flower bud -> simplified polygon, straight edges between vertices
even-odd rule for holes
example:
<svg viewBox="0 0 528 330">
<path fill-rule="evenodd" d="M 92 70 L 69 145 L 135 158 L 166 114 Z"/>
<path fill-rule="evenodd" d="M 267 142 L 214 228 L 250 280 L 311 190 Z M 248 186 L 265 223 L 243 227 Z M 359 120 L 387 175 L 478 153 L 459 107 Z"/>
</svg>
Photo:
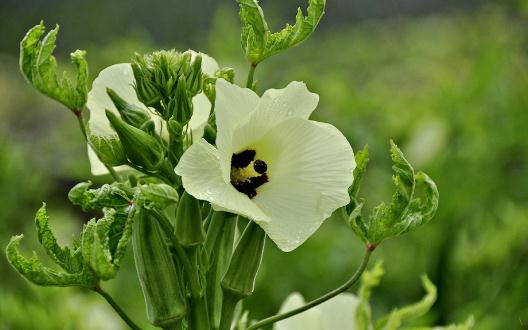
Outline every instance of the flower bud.
<svg viewBox="0 0 528 330">
<path fill-rule="evenodd" d="M 160 103 L 161 97 L 156 87 L 150 79 L 150 73 L 143 68 L 139 63 L 143 63 L 139 60 L 143 59 L 139 56 L 137 56 L 135 61 L 132 65 L 133 72 L 135 80 L 134 88 L 135 88 L 138 99 L 144 104 L 149 107 L 153 107 L 158 108 Z"/>
<path fill-rule="evenodd" d="M 132 163 L 148 170 L 156 170 L 163 159 L 164 153 L 164 148 L 160 141 L 145 132 L 126 123 L 120 118 L 112 112 L 107 110 L 106 115 L 112 126 L 117 133 L 127 157 Z"/>
<path fill-rule="evenodd" d="M 226 291 L 240 299 L 250 296 L 254 290 L 256 277 L 262 260 L 266 236 L 265 232 L 254 222 L 250 221 L 237 244 L 228 268 L 221 282 L 222 288 Z"/>
<path fill-rule="evenodd" d="M 139 128 L 146 122 L 150 119 L 149 113 L 144 109 L 134 105 L 128 103 L 117 94 L 113 89 L 107 88 L 107 93 L 110 98 L 119 112 L 123 121 L 137 128 Z"/>
<path fill-rule="evenodd" d="M 176 213 L 176 224 L 175 226 L 176 236 L 180 244 L 185 247 L 189 247 L 197 245 L 201 243 L 205 240 L 205 234 L 202 222 L 200 202 L 186 192 L 184 192 L 180 199 Z"/>
<path fill-rule="evenodd" d="M 153 325 L 165 328 L 170 328 L 176 324 L 185 315 L 187 307 L 182 293 L 182 289 L 180 285 L 179 272 L 173 260 L 164 235 L 155 219 L 142 209 L 139 214 L 134 223 L 132 242 L 137 273 L 145 301 L 148 319 Z"/>
</svg>

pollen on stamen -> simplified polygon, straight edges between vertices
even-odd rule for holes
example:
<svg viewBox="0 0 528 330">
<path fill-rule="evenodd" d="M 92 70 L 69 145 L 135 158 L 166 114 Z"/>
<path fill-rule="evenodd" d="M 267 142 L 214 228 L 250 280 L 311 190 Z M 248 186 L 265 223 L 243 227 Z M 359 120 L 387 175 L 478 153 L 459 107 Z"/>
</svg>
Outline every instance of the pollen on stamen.
<svg viewBox="0 0 528 330">
<path fill-rule="evenodd" d="M 267 169 L 267 164 L 261 160 L 254 160 L 256 154 L 256 150 L 245 150 L 245 151 L 232 155 L 231 172 L 231 182 L 234 188 L 245 194 L 251 199 L 257 195 L 257 188 L 269 181 L 268 176 L 266 173 Z"/>
</svg>

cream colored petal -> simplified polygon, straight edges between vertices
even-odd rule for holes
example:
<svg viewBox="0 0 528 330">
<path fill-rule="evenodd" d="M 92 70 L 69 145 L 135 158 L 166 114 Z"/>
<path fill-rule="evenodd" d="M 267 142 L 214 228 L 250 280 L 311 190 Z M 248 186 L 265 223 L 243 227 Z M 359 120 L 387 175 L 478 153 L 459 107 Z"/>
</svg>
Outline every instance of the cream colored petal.
<svg viewBox="0 0 528 330">
<path fill-rule="evenodd" d="M 223 79 L 217 79 L 216 86 L 215 114 L 216 118 L 217 130 L 216 146 L 220 150 L 222 159 L 221 165 L 223 174 L 225 179 L 229 181 L 230 173 L 230 160 L 233 153 L 233 132 L 240 124 L 246 121 L 250 113 L 254 111 L 259 101 L 257 94 L 248 88 L 242 88 L 228 82 Z"/>
<path fill-rule="evenodd" d="M 105 110 L 107 109 L 118 114 L 118 112 L 110 98 L 107 94 L 106 89 L 109 88 L 113 89 L 118 95 L 129 103 L 148 110 L 138 99 L 135 91 L 133 87 L 134 77 L 130 63 L 122 63 L 113 65 L 101 71 L 92 84 L 92 88 L 88 95 L 87 106 L 90 112 L 90 116 L 88 124 L 92 134 L 103 135 L 115 134 L 110 125 L 105 114 Z"/>
<path fill-rule="evenodd" d="M 268 164 L 268 172 L 269 182 L 257 189 L 257 195 L 253 200 L 272 221 L 261 226 L 282 251 L 291 251 L 300 245 L 318 229 L 326 218 L 328 218 L 335 210 L 349 203 L 348 187 L 352 184 L 355 162 L 352 148 L 343 134 L 332 125 L 291 117 L 274 128 L 252 146 L 257 152 L 256 158 L 263 160 Z"/>
<path fill-rule="evenodd" d="M 270 220 L 245 194 L 239 192 L 233 187 L 229 181 L 225 182 L 220 166 L 220 159 L 218 150 L 201 138 L 197 141 L 185 152 L 176 168 L 176 173 L 182 177 L 182 183 L 186 191 L 197 199 L 205 200 L 230 212 L 242 215 L 251 219 L 261 224 Z"/>
<path fill-rule="evenodd" d="M 268 89 L 262 96 L 257 109 L 266 109 L 266 110 L 279 112 L 288 117 L 298 117 L 308 119 L 311 114 L 315 109 L 319 101 L 319 96 L 316 94 L 309 91 L 304 82 L 294 81 L 288 84 L 284 89 Z"/>
<path fill-rule="evenodd" d="M 291 82 L 288 86 L 282 89 L 271 89 L 266 91 L 260 100 L 256 110 L 251 113 L 246 122 L 241 123 L 236 131 L 233 140 L 233 148 L 234 152 L 239 152 L 248 145 L 259 139 L 271 129 L 279 124 L 283 121 L 293 117 L 307 119 L 317 106 L 319 98 L 317 94 L 309 92 L 305 84 L 301 82 Z"/>
<path fill-rule="evenodd" d="M 320 330 L 319 325 L 320 316 L 320 312 L 317 308 L 313 308 L 304 312 L 278 322 L 274 324 L 273 329 L 276 330 Z M 279 315 L 302 306 L 306 303 L 302 295 L 298 293 L 291 293 L 286 299 L 283 303 L 279 311 Z"/>
<path fill-rule="evenodd" d="M 211 108 L 211 104 L 209 100 L 205 94 L 201 93 L 195 96 L 194 96 L 192 100 L 193 104 L 193 113 L 189 122 L 189 128 L 191 129 L 193 141 L 196 141 L 202 138 L 204 133 L 204 129 L 208 121 L 210 113 Z"/>
</svg>

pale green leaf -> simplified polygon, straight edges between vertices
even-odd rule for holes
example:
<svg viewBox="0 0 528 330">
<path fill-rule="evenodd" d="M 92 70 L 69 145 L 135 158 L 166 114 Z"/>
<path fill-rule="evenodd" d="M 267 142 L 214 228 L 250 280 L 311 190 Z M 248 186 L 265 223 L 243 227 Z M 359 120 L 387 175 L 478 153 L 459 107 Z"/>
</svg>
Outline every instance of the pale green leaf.
<svg viewBox="0 0 528 330">
<path fill-rule="evenodd" d="M 70 273 L 76 273 L 81 272 L 83 267 L 80 249 L 78 247 L 72 251 L 69 247 L 60 247 L 57 242 L 49 226 L 49 218 L 46 212 L 46 204 L 44 204 L 37 212 L 35 219 L 35 224 L 37 231 L 39 241 L 50 258 L 59 265 L 66 271 Z"/>
<path fill-rule="evenodd" d="M 172 187 L 166 184 L 160 183 L 156 184 L 149 184 L 140 186 L 139 189 L 141 193 L 138 203 L 144 208 L 148 210 L 163 210 L 171 205 L 177 204 L 179 200 L 179 196 L 177 191 Z"/>
<path fill-rule="evenodd" d="M 101 209 L 108 207 L 118 209 L 128 206 L 132 198 L 133 193 L 131 189 L 126 187 L 122 184 L 116 183 L 111 184 L 106 184 L 97 189 L 89 189 L 92 184 L 91 182 L 84 182 L 78 184 L 71 189 L 68 195 L 68 197 L 73 204 L 81 206 L 83 210 Z"/>
<path fill-rule="evenodd" d="M 370 330 L 372 327 L 372 317 L 371 308 L 369 303 L 371 292 L 374 287 L 378 286 L 382 277 L 384 273 L 383 266 L 381 261 L 378 261 L 372 269 L 364 272 L 361 278 L 361 283 L 358 294 L 360 301 L 358 306 L 356 310 L 355 318 L 356 328 L 359 330 Z"/>
<path fill-rule="evenodd" d="M 424 173 L 420 171 L 416 176 L 411 165 L 405 158 L 400 149 L 391 140 L 391 156 L 393 163 L 393 181 L 396 189 L 392 196 L 391 204 L 382 203 L 374 208 L 372 212 L 368 218 L 363 218 L 361 212 L 362 206 L 361 202 L 352 210 L 349 216 L 349 223 L 352 229 L 365 241 L 375 245 L 390 237 L 398 236 L 415 229 L 420 226 L 430 221 L 434 215 L 438 206 L 439 196 L 435 183 Z M 425 201 L 415 196 L 415 191 L 418 183 L 425 185 Z"/>
<path fill-rule="evenodd" d="M 71 54 L 71 60 L 75 67 L 76 71 L 76 80 L 74 84 L 65 73 L 60 77 L 57 74 L 57 65 L 55 57 L 52 54 L 54 49 L 59 28 L 58 26 L 44 37 L 45 27 L 42 22 L 40 24 L 30 29 L 22 41 L 20 47 L 20 69 L 26 78 L 37 90 L 63 104 L 70 109 L 75 112 L 81 111 L 86 103 L 88 91 L 88 67 L 85 57 L 85 51 L 78 50 Z"/>
<path fill-rule="evenodd" d="M 79 272 L 75 273 L 60 272 L 44 266 L 42 264 L 34 251 L 33 256 L 29 259 L 21 255 L 18 249 L 18 247 L 23 235 L 19 235 L 11 238 L 6 250 L 7 258 L 10 264 L 26 279 L 35 284 L 43 286 L 81 286 L 90 288 L 95 287 L 99 280 L 90 270 L 85 267 Z"/>
</svg>

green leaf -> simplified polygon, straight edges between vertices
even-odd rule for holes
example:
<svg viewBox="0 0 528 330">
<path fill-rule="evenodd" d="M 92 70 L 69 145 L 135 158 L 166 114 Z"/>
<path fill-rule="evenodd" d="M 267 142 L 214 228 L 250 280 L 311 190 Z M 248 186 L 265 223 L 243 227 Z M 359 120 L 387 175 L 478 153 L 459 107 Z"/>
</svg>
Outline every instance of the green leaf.
<svg viewBox="0 0 528 330">
<path fill-rule="evenodd" d="M 80 272 L 74 273 L 60 272 L 44 266 L 42 264 L 34 251 L 30 260 L 21 255 L 18 249 L 20 241 L 23 237 L 23 235 L 18 236 L 13 236 L 7 246 L 6 251 L 7 258 L 10 264 L 24 277 L 32 283 L 43 286 L 81 286 L 91 288 L 95 286 L 98 282 L 98 278 L 90 271 L 85 268 Z"/>
<path fill-rule="evenodd" d="M 299 7 L 296 17 L 296 22 L 293 26 L 288 24 L 281 31 L 271 34 L 261 8 L 256 0 L 237 0 L 240 7 L 239 15 L 242 23 L 242 28 L 241 43 L 248 59 L 254 66 L 263 60 L 282 51 L 295 46 L 307 39 L 317 26 L 324 12 L 326 0 L 309 0 L 309 3 L 306 16 L 304 16 L 302 11 Z"/>
<path fill-rule="evenodd" d="M 256 64 L 261 61 L 264 54 L 268 36 L 270 32 L 262 10 L 257 0 L 237 0 L 240 7 L 239 15 L 242 23 L 242 28 L 241 43 L 247 57 L 251 63 Z"/>
<path fill-rule="evenodd" d="M 151 184 L 139 186 L 139 189 L 141 193 L 139 199 L 138 203 L 144 208 L 148 210 L 163 210 L 171 205 L 177 204 L 179 200 L 179 196 L 177 191 L 172 187 L 166 184 L 159 183 L 157 184 Z"/>
<path fill-rule="evenodd" d="M 433 217 L 438 206 L 439 196 L 435 183 L 424 173 L 420 171 L 416 176 L 411 165 L 405 158 L 400 149 L 391 140 L 391 156 L 393 163 L 393 181 L 396 187 L 396 190 L 393 194 L 390 205 L 383 203 L 374 208 L 368 219 L 363 218 L 361 212 L 363 204 L 359 203 L 352 211 L 349 216 L 349 224 L 354 231 L 365 241 L 372 244 L 377 245 L 389 237 L 398 236 L 415 229 L 420 226 L 430 221 Z M 417 183 L 424 185 L 425 201 L 415 196 L 415 192 Z"/>
<path fill-rule="evenodd" d="M 42 22 L 40 24 L 30 29 L 22 41 L 20 47 L 20 69 L 26 78 L 38 91 L 63 104 L 70 109 L 75 112 L 81 111 L 86 104 L 88 91 L 88 67 L 85 57 L 86 52 L 78 50 L 71 54 L 71 60 L 75 67 L 76 71 L 76 82 L 74 83 L 69 79 L 65 73 L 60 77 L 57 76 L 57 65 L 55 57 L 52 54 L 54 49 L 59 28 L 58 26 L 52 30 L 43 38 L 45 27 Z"/>
<path fill-rule="evenodd" d="M 93 183 L 87 182 L 80 183 L 73 187 L 68 194 L 68 197 L 73 204 L 81 206 L 84 211 L 96 209 L 102 209 L 106 207 L 120 209 L 128 206 L 132 199 L 133 193 L 132 189 L 126 187 L 121 183 L 106 184 L 97 189 L 89 189 Z"/>
<path fill-rule="evenodd" d="M 469 330 L 473 329 L 475 322 L 474 318 L 471 314 L 464 322 L 460 324 L 453 324 L 445 326 L 423 327 L 415 327 L 405 328 L 405 330 Z"/>
<path fill-rule="evenodd" d="M 359 297 L 360 301 L 355 313 L 356 327 L 359 330 L 370 330 L 372 327 L 372 317 L 371 308 L 369 303 L 371 292 L 374 287 L 378 286 L 382 277 L 384 273 L 383 266 L 381 260 L 374 265 L 373 269 L 364 272 L 361 278 L 361 285 L 359 289 Z"/>
<path fill-rule="evenodd" d="M 404 321 L 424 315 L 428 312 L 436 300 L 437 296 L 437 290 L 435 286 L 426 275 L 422 275 L 422 284 L 426 292 L 426 294 L 419 302 L 400 308 L 395 309 L 388 315 L 380 319 L 376 324 L 375 329 L 378 330 L 395 330 L 400 328 Z"/>
<path fill-rule="evenodd" d="M 123 229 L 112 235 L 112 229 L 114 225 L 119 219 L 118 213 L 112 209 L 104 209 L 104 217 L 98 220 L 92 219 L 84 227 L 82 238 L 82 254 L 85 262 L 101 280 L 108 280 L 116 276 L 119 269 L 121 260 L 124 255 L 131 237 L 133 216 L 136 208 L 132 206 L 127 209 L 127 217 Z M 112 249 L 111 243 L 115 236 L 118 236 L 116 247 Z"/>
<path fill-rule="evenodd" d="M 324 12 L 326 0 L 309 0 L 309 4 L 306 17 L 304 16 L 302 10 L 298 8 L 295 25 L 292 26 L 287 24 L 285 28 L 278 32 L 271 34 L 267 40 L 266 49 L 262 59 L 269 57 L 279 52 L 298 45 L 310 36 L 317 26 Z"/>
<path fill-rule="evenodd" d="M 78 247 L 73 251 L 68 247 L 60 247 L 57 242 L 49 226 L 49 218 L 46 212 L 46 204 L 44 204 L 37 212 L 35 219 L 35 224 L 38 236 L 38 240 L 52 260 L 59 265 L 66 271 L 70 273 L 76 273 L 81 272 L 83 267 L 80 249 Z"/>
</svg>

